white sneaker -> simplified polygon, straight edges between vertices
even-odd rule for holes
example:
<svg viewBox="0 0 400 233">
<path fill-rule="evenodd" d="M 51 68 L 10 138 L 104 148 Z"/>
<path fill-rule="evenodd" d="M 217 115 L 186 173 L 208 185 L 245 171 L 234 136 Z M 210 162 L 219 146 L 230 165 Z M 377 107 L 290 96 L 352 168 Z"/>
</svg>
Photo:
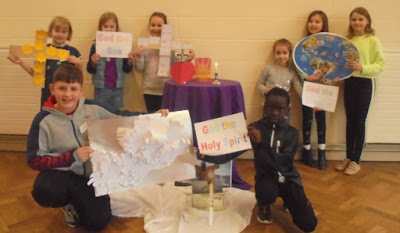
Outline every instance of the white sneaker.
<svg viewBox="0 0 400 233">
<path fill-rule="evenodd" d="M 67 205 L 61 208 L 61 209 L 64 214 L 65 220 L 67 224 L 71 227 L 78 227 L 79 225 L 79 217 L 73 205 L 71 203 Z"/>
</svg>

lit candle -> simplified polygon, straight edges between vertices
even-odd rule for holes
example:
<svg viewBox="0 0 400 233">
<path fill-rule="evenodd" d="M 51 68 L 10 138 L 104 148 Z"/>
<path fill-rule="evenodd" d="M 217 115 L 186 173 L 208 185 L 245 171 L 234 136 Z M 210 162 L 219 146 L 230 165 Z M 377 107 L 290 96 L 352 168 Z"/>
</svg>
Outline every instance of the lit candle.
<svg viewBox="0 0 400 233">
<path fill-rule="evenodd" d="M 214 207 L 213 196 L 214 191 L 213 190 L 213 185 L 212 181 L 209 185 L 209 225 L 213 225 L 213 211 Z"/>
<path fill-rule="evenodd" d="M 218 73 L 218 64 L 219 63 L 215 62 L 214 67 L 215 73 Z"/>
</svg>

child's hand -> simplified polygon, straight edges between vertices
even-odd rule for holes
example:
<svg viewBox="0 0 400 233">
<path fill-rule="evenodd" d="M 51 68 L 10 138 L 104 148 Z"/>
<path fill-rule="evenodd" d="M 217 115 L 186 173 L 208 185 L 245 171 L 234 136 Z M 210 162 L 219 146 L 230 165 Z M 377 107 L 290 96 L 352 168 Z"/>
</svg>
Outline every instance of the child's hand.
<svg viewBox="0 0 400 233">
<path fill-rule="evenodd" d="M 16 56 L 9 54 L 7 57 L 10 61 L 16 64 L 21 64 L 23 61 L 17 56 Z"/>
<path fill-rule="evenodd" d="M 189 52 L 188 61 L 192 61 L 195 57 L 195 53 L 193 49 L 190 49 Z"/>
<path fill-rule="evenodd" d="M 316 72 L 318 73 L 315 73 L 306 77 L 305 80 L 308 81 L 313 82 L 317 82 L 322 78 L 322 74 L 320 72 Z"/>
<path fill-rule="evenodd" d="M 169 110 L 167 109 L 161 109 L 156 112 L 157 113 L 161 113 L 162 118 L 163 117 L 167 117 L 169 113 Z"/>
<path fill-rule="evenodd" d="M 248 132 L 248 135 L 252 141 L 256 143 L 260 143 L 261 141 L 261 132 L 257 129 L 251 126 L 248 126 L 247 128 Z"/>
<path fill-rule="evenodd" d="M 204 160 L 205 156 L 204 154 L 201 154 L 199 150 L 197 150 L 199 149 L 195 147 L 195 151 L 196 157 L 200 160 Z"/>
<path fill-rule="evenodd" d="M 326 78 L 324 77 L 320 79 L 319 82 L 326 85 L 330 85 L 330 81 Z"/>
<path fill-rule="evenodd" d="M 128 55 L 128 62 L 131 66 L 134 62 L 135 60 L 135 58 L 132 52 L 131 51 Z"/>
<path fill-rule="evenodd" d="M 314 111 L 319 112 L 319 111 L 323 111 L 323 109 L 319 107 L 315 106 L 313 108 Z"/>
<path fill-rule="evenodd" d="M 97 64 L 99 60 L 101 57 L 99 54 L 95 53 L 91 56 L 92 65 L 93 67 L 97 67 Z"/>
<path fill-rule="evenodd" d="M 134 50 L 134 51 L 136 58 L 141 58 L 143 54 L 143 47 L 141 46 L 136 46 Z"/>
<path fill-rule="evenodd" d="M 344 81 L 341 79 L 336 77 L 336 79 L 335 77 L 332 81 L 333 85 L 338 86 Z"/>
<path fill-rule="evenodd" d="M 82 146 L 84 147 L 79 147 L 76 152 L 77 152 L 78 157 L 84 162 L 90 158 L 90 154 L 94 151 L 93 150 L 91 147 L 87 146 Z"/>
<path fill-rule="evenodd" d="M 347 63 L 347 67 L 352 70 L 355 71 L 361 71 L 363 70 L 363 66 L 358 62 L 354 61 L 351 61 Z"/>
</svg>

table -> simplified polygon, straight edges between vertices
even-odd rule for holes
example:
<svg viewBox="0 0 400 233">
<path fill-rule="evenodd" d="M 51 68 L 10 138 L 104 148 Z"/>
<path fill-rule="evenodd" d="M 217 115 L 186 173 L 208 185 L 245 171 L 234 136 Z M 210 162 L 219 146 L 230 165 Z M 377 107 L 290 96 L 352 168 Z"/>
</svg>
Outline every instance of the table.
<svg viewBox="0 0 400 233">
<path fill-rule="evenodd" d="M 179 84 L 172 80 L 167 81 L 165 84 L 162 102 L 162 108 L 167 108 L 171 111 L 188 110 L 193 124 L 199 122 L 241 112 L 243 112 L 244 116 L 246 117 L 243 93 L 240 83 L 236 81 L 220 79 L 221 85 L 215 85 L 211 83 L 199 82 L 195 82 L 193 79 L 183 84 Z M 232 186 L 238 188 L 246 190 L 251 189 L 251 185 L 241 179 L 236 167 L 236 163 L 233 163 L 232 170 Z M 194 133 L 194 144 L 198 145 Z"/>
</svg>

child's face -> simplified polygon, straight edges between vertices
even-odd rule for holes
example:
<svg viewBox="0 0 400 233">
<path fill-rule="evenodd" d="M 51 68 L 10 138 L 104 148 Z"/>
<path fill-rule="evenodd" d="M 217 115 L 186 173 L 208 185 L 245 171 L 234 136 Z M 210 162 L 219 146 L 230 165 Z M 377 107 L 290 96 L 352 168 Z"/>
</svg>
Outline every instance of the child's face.
<svg viewBox="0 0 400 233">
<path fill-rule="evenodd" d="M 355 12 L 351 15 L 350 20 L 350 25 L 353 30 L 355 35 L 364 35 L 366 26 L 370 23 L 366 17 L 356 12 Z"/>
<path fill-rule="evenodd" d="M 162 25 L 166 23 L 164 21 L 161 17 L 155 16 L 153 16 L 150 21 L 149 24 L 149 29 L 150 35 L 156 37 L 161 37 Z"/>
<path fill-rule="evenodd" d="M 53 40 L 52 44 L 56 46 L 64 46 L 68 38 L 69 34 L 69 29 L 64 27 L 54 27 L 51 31 L 51 37 Z"/>
<path fill-rule="evenodd" d="M 323 27 L 323 20 L 321 16 L 322 15 L 316 14 L 311 17 L 307 24 L 307 28 L 309 33 L 312 34 L 318 33 L 322 31 Z"/>
<path fill-rule="evenodd" d="M 113 19 L 111 19 L 109 20 L 101 26 L 101 31 L 112 32 L 116 32 L 117 26 L 117 25 Z"/>
<path fill-rule="evenodd" d="M 269 97 L 266 102 L 265 111 L 264 113 L 267 118 L 273 123 L 278 123 L 284 121 L 289 112 L 289 107 L 286 98 L 282 96 L 274 95 L 269 96 Z"/>
<path fill-rule="evenodd" d="M 274 51 L 275 63 L 278 65 L 282 67 L 286 67 L 288 62 L 290 58 L 290 52 L 287 46 L 278 44 L 275 48 Z"/>
<path fill-rule="evenodd" d="M 50 84 L 50 90 L 53 95 L 54 95 L 57 102 L 55 105 L 55 108 L 60 111 L 67 114 L 73 112 L 76 108 L 79 101 L 80 96 L 83 94 L 83 88 L 81 84 L 77 82 L 71 83 L 67 83 L 63 81 L 57 81 L 56 83 L 52 84 Z"/>
</svg>

